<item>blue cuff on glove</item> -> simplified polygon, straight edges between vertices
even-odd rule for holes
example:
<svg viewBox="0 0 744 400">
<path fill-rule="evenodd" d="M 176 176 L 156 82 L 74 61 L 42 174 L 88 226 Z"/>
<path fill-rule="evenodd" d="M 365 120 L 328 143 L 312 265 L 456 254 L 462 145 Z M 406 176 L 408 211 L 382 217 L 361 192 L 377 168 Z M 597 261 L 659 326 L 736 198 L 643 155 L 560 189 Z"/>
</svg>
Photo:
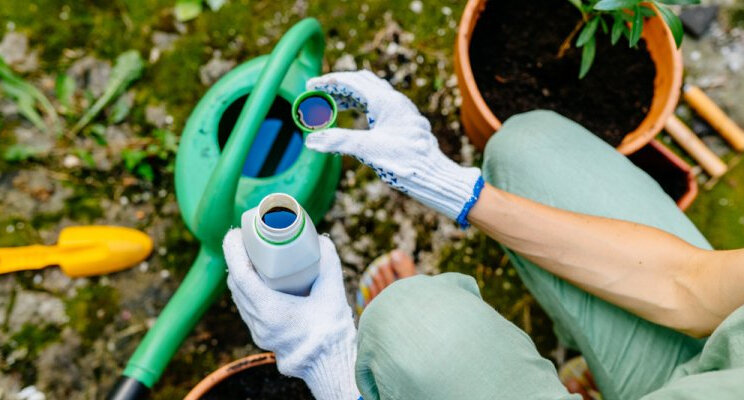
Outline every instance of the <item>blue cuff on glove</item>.
<svg viewBox="0 0 744 400">
<path fill-rule="evenodd" d="M 467 217 L 470 211 L 477 201 L 483 188 L 485 184 L 482 176 L 480 176 L 476 182 L 473 189 L 473 193 L 469 200 L 466 202 L 456 220 L 461 229 L 465 229 L 469 227 L 470 223 L 468 222 Z"/>
</svg>

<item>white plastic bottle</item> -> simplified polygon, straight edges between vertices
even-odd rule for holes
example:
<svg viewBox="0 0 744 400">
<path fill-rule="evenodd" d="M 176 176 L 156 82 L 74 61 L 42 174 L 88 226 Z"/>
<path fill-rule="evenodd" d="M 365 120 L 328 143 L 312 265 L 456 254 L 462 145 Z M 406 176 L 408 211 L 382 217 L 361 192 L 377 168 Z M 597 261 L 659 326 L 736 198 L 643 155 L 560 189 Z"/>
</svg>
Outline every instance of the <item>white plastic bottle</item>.
<svg viewBox="0 0 744 400">
<path fill-rule="evenodd" d="M 293 197 L 283 193 L 275 193 L 264 197 L 257 207 L 247 211 L 241 216 L 241 227 L 244 246 L 250 259 L 259 275 L 270 288 L 293 295 L 307 295 L 319 272 L 319 264 L 320 256 L 318 235 L 310 217 Z"/>
</svg>

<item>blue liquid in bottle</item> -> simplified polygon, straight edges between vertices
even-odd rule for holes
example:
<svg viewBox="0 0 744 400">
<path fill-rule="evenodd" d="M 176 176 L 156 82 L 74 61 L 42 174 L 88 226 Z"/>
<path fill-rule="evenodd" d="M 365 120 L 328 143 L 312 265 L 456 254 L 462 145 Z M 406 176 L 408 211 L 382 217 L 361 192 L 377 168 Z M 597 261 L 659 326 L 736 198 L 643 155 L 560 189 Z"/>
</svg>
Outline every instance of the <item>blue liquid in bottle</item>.
<svg viewBox="0 0 744 400">
<path fill-rule="evenodd" d="M 263 222 L 268 226 L 275 229 L 284 229 L 290 226 L 295 221 L 297 217 L 295 213 L 291 210 L 287 208 L 283 207 L 274 207 L 264 214 L 262 218 Z"/>
</svg>

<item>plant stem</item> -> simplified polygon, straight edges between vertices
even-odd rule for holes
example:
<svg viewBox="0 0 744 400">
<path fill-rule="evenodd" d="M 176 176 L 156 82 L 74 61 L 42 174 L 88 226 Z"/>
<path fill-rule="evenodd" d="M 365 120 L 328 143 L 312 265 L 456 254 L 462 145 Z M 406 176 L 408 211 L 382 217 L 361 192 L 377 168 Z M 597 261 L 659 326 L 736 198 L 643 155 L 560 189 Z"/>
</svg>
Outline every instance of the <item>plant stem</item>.
<svg viewBox="0 0 744 400">
<path fill-rule="evenodd" d="M 573 40 L 578 33 L 585 24 L 585 17 L 576 22 L 575 26 L 571 32 L 564 40 L 561 45 L 557 54 L 557 58 L 560 59 L 564 57 L 566 52 L 572 47 Z"/>
</svg>

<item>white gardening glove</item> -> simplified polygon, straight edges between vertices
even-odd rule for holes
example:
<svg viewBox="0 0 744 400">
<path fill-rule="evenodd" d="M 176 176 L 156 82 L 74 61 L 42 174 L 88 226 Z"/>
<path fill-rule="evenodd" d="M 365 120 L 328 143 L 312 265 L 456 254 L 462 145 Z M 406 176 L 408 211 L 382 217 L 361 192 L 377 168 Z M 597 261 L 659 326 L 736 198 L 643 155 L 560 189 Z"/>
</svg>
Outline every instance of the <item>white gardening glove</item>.
<svg viewBox="0 0 744 400">
<path fill-rule="evenodd" d="M 256 346 L 275 352 L 278 370 L 283 374 L 303 379 L 317 400 L 357 400 L 360 396 L 355 382 L 354 369 L 356 358 L 356 334 L 351 309 L 346 299 L 340 262 L 334 246 L 330 239 L 324 236 L 320 236 L 320 272 L 308 296 L 295 296 L 272 290 L 265 285 L 251 263 L 244 247 L 240 229 L 233 229 L 225 236 L 223 248 L 228 267 L 228 286 L 242 318 L 247 323 Z"/>
<path fill-rule="evenodd" d="M 394 89 L 388 82 L 366 71 L 332 73 L 308 80 L 306 87 L 310 90 L 323 90 L 336 100 L 339 110 L 351 108 L 359 110 L 367 114 L 369 129 L 365 131 L 335 128 L 312 133 L 306 139 L 306 146 L 315 151 L 341 153 L 351 155 L 372 168 L 384 182 L 430 207 L 457 221 L 463 227 L 468 227 L 467 214 L 479 195 L 484 183 L 479 169 L 462 167 L 451 160 L 442 153 L 427 121 L 408 98 Z"/>
</svg>

